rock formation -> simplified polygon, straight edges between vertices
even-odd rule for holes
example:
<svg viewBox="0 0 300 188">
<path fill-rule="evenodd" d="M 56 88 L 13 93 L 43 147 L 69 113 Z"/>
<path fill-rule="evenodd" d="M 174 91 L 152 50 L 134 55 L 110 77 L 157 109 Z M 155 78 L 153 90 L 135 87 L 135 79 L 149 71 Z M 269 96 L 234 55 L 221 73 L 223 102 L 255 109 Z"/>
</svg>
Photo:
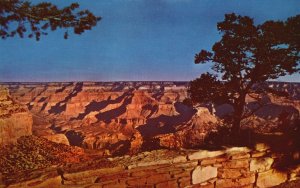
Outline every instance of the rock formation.
<svg viewBox="0 0 300 188">
<path fill-rule="evenodd" d="M 57 143 L 66 144 L 64 145 L 69 145 L 69 141 L 65 135 L 63 134 L 52 134 L 54 135 L 50 135 L 42 136 L 45 138 L 50 141 Z"/>
<path fill-rule="evenodd" d="M 178 126 L 176 126 L 176 131 L 174 131 L 174 133 L 165 134 L 157 136 L 160 142 L 160 145 L 169 148 L 191 148 L 195 147 L 200 146 L 203 144 L 204 140 L 210 132 L 217 131 L 218 125 L 218 119 L 210 113 L 208 109 L 203 107 L 199 107 L 196 109 L 196 113 L 192 116 L 190 120 Z"/>
<path fill-rule="evenodd" d="M 184 82 L 74 82 L 66 83 L 60 83 L 8 83 L 2 84 L 11 90 L 12 98 L 27 106 L 33 115 L 33 134 L 51 139 L 60 138 L 67 143 L 62 134 L 66 136 L 70 144 L 90 149 L 97 149 L 109 154 L 124 154 L 147 149 L 163 147 L 173 148 L 190 147 L 195 147 L 200 145 L 210 132 L 218 131 L 218 121 L 231 111 L 231 106 L 224 104 L 219 106 L 215 105 L 210 111 L 205 107 L 192 108 L 182 103 L 187 97 L 187 90 L 188 84 Z M 300 84 L 291 84 L 272 82 L 268 86 L 290 93 L 290 98 L 275 97 L 271 93 L 263 99 L 267 105 L 254 113 L 251 117 L 243 121 L 243 128 L 249 128 L 259 132 L 269 132 L 285 129 L 299 119 L 300 102 Z M 257 101 L 247 96 L 247 108 L 253 108 L 257 107 Z M 52 136 L 57 134 L 61 136 Z"/>
<path fill-rule="evenodd" d="M 17 139 L 22 136 L 31 135 L 32 133 L 32 117 L 30 113 L 28 111 L 26 106 L 25 105 L 21 105 L 17 103 L 11 98 L 9 94 L 8 89 L 4 88 L 0 88 L 0 146 L 9 144 L 14 143 L 16 143 Z"/>
</svg>

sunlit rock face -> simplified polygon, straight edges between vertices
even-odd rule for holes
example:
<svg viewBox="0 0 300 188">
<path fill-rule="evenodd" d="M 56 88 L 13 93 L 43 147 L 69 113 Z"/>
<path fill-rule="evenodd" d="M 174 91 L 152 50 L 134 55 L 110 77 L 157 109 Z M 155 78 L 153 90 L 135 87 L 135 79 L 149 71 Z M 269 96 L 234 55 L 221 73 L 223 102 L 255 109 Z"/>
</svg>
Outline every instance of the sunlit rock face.
<svg viewBox="0 0 300 188">
<path fill-rule="evenodd" d="M 103 154 L 130 154 L 143 150 L 164 147 L 170 148 L 195 147 L 203 142 L 209 133 L 218 131 L 219 119 L 232 111 L 232 107 L 225 104 L 208 108 L 202 106 L 196 107 L 187 106 L 183 102 L 187 97 L 188 82 L 65 82 L 58 83 L 4 83 L 0 84 L 9 88 L 13 99 L 28 107 L 33 116 L 33 134 L 55 140 L 55 138 L 65 143 L 67 138 L 70 145 L 103 151 Z M 285 126 L 295 120 L 299 119 L 300 101 L 300 84 L 289 84 L 272 82 L 269 87 L 278 88 L 291 94 L 290 98 L 286 99 L 269 95 L 263 100 L 268 104 L 254 113 L 254 118 L 243 120 L 243 128 L 253 128 L 259 131 L 275 131 L 281 126 Z M 253 99 L 247 96 L 247 108 L 255 108 L 257 104 Z"/>
<path fill-rule="evenodd" d="M 26 106 L 25 105 L 21 105 L 13 100 L 12 99 L 9 94 L 9 93 L 8 89 L 1 87 L 0 90 L 0 146 L 7 145 L 7 144 L 16 143 L 17 139 L 22 136 L 31 135 L 32 133 L 32 122 L 33 124 L 32 116 L 28 111 Z"/>
<path fill-rule="evenodd" d="M 160 145 L 165 147 L 172 148 L 191 148 L 196 147 L 202 144 L 203 144 L 204 140 L 208 135 L 210 132 L 217 131 L 218 125 L 218 119 L 210 113 L 208 109 L 204 107 L 196 107 L 198 108 L 194 109 L 195 112 L 188 121 L 181 124 L 175 127 L 177 129 L 172 133 L 159 135 L 156 137 L 160 140 Z"/>
<path fill-rule="evenodd" d="M 69 145 L 69 141 L 65 135 L 63 134 L 52 134 L 54 135 L 50 135 L 42 136 L 45 138 L 50 141 L 57 143 L 68 145 Z"/>
<path fill-rule="evenodd" d="M 134 153 L 139 151 L 144 147 L 145 141 L 160 135 L 172 133 L 176 130 L 176 127 L 190 120 L 195 111 L 190 107 L 185 106 L 182 102 L 187 96 L 187 83 L 181 82 L 110 82 L 103 83 L 87 82 L 72 83 L 33 83 L 5 84 L 11 89 L 14 99 L 27 106 L 34 116 L 33 129 L 34 134 L 55 141 L 54 137 L 60 140 L 64 140 L 52 135 L 64 134 L 71 145 L 79 146 L 91 149 L 108 150 L 112 153 Z"/>
</svg>

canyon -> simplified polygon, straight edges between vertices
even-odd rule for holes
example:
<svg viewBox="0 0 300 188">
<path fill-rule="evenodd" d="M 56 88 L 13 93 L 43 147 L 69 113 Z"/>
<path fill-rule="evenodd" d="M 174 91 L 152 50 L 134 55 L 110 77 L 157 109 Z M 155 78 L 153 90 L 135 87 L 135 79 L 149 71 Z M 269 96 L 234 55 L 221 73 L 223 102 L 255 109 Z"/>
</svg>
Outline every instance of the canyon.
<svg viewBox="0 0 300 188">
<path fill-rule="evenodd" d="M 96 171 L 103 168 L 88 161 L 100 161 L 109 172 L 117 166 L 126 162 L 119 172 L 111 172 L 112 176 L 120 183 L 119 187 L 153 186 L 159 187 L 158 183 L 165 183 L 167 187 L 182 187 L 194 185 L 212 187 L 224 187 L 230 180 L 233 186 L 253 186 L 264 187 L 264 180 L 256 179 L 262 175 L 251 172 L 251 164 L 258 152 L 257 149 L 245 149 L 241 152 L 244 157 L 232 158 L 232 153 L 224 152 L 224 148 L 214 148 L 215 152 L 220 152 L 228 157 L 223 161 L 215 156 L 209 156 L 210 150 L 203 158 L 216 162 L 214 166 L 210 163 L 203 166 L 202 159 L 191 159 L 189 155 L 208 145 L 213 137 L 226 129 L 223 120 L 231 110 L 231 106 L 224 104 L 219 105 L 205 104 L 193 106 L 188 103 L 188 82 L 139 82 L 74 82 L 30 83 L 0 83 L 1 90 L 0 95 L 1 112 L 0 117 L 0 144 L 3 148 L 3 159 L 7 161 L 14 161 L 21 156 L 26 159 L 25 151 L 21 146 L 31 147 L 29 143 L 36 143 L 30 158 L 27 158 L 28 164 L 21 161 L 18 168 L 12 168 L 5 167 L 6 162 L 0 163 L 6 184 L 15 184 L 15 186 L 22 186 L 18 182 L 26 182 L 24 186 L 36 185 L 43 187 L 38 181 L 33 174 L 30 178 L 15 178 L 18 171 L 38 171 L 38 169 L 50 169 L 47 174 L 61 186 L 60 176 L 55 177 L 57 166 L 63 165 L 65 171 L 82 174 L 84 170 L 92 170 L 93 164 Z M 243 120 L 241 129 L 260 134 L 282 133 L 287 130 L 299 130 L 300 94 L 300 83 L 268 82 L 268 87 L 278 89 L 282 92 L 287 93 L 289 97 L 277 96 L 269 93 L 263 97 L 264 106 L 258 110 L 250 117 Z M 184 167 L 164 169 L 168 175 L 167 182 L 156 182 L 148 184 L 139 185 L 128 183 L 127 179 L 133 179 L 130 165 L 134 165 L 134 159 L 139 156 L 144 156 L 139 160 L 162 161 L 160 165 L 173 164 L 172 160 L 178 159 L 183 166 L 187 165 L 188 172 L 182 172 L 185 176 L 174 178 L 173 171 L 185 171 Z M 248 161 L 246 165 L 237 170 L 228 169 L 222 166 L 225 160 L 244 159 Z M 107 184 L 115 184 L 110 178 L 106 183 L 95 181 L 101 177 L 97 175 L 86 175 L 87 180 L 79 180 L 75 178 L 74 181 L 85 181 L 84 186 L 97 182 L 96 187 L 103 187 Z M 285 178 L 276 185 L 291 180 L 296 180 L 299 174 L 296 169 L 283 174 Z M 270 157 L 275 160 L 281 159 L 280 155 L 270 150 L 260 156 L 260 160 Z M 256 172 L 275 174 L 274 177 L 281 176 L 277 169 L 273 169 L 273 161 L 266 169 Z M 247 105 L 248 109 L 253 109 L 259 104 L 253 97 L 247 96 Z M 171 159 L 166 159 L 158 153 L 158 159 L 154 159 L 152 154 L 156 152 L 165 152 L 172 155 Z M 149 176 L 157 164 L 149 162 L 144 178 Z M 201 175 L 195 175 L 194 171 L 201 173 L 201 171 L 213 172 L 213 176 L 206 178 Z M 229 172 L 240 175 L 236 177 L 224 177 L 228 175 L 218 175 Z M 246 178 L 248 183 L 242 184 L 232 182 L 240 182 L 239 178 Z M 18 151 L 19 156 L 11 157 L 11 150 Z M 47 156 L 44 151 L 46 147 L 51 152 Z M 296 159 L 299 154 L 296 149 L 293 154 Z M 77 164 L 68 169 L 65 164 Z M 182 178 L 186 184 L 179 185 Z M 199 181 L 194 176 L 201 176 Z M 81 164 L 83 169 L 77 169 Z M 189 167 L 188 163 L 195 164 Z M 15 174 L 10 177 L 6 174 Z M 154 170 L 157 175 L 161 174 Z M 138 163 L 138 168 L 142 168 Z M 289 177 L 293 174 L 293 178 Z"/>
<path fill-rule="evenodd" d="M 32 130 L 34 135 L 43 137 L 83 148 L 102 150 L 104 154 L 114 155 L 135 153 L 144 150 L 163 147 L 167 148 L 198 147 L 211 132 L 216 132 L 222 123 L 220 120 L 232 109 L 226 104 L 213 107 L 209 105 L 195 106 L 188 105 L 185 101 L 188 96 L 187 90 L 188 82 L 76 82 L 62 83 L 2 83 L 3 87 L 8 88 L 13 99 L 22 105 L 27 107 L 31 113 L 33 121 Z M 280 97 L 269 95 L 264 97 L 264 106 L 250 118 L 243 120 L 243 126 L 257 131 L 269 132 L 281 129 L 288 129 L 288 125 L 293 124 L 299 118 L 300 104 L 300 85 L 296 83 L 274 83 L 269 84 L 269 88 L 278 88 L 282 91 L 289 93 L 289 98 Z M 256 101 L 249 97 L 247 99 L 248 106 L 257 106 Z"/>
</svg>

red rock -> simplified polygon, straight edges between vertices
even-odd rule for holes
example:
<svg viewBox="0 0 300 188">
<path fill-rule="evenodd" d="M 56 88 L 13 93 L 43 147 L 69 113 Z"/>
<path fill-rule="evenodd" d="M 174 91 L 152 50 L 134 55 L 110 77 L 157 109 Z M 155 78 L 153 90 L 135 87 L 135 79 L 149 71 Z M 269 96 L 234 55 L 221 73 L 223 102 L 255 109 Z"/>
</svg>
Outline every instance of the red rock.
<svg viewBox="0 0 300 188">
<path fill-rule="evenodd" d="M 68 140 L 66 136 L 63 134 L 53 134 L 55 135 L 51 135 L 43 136 L 43 137 L 53 142 L 58 143 L 64 144 L 66 145 L 70 145 Z"/>
<path fill-rule="evenodd" d="M 106 184 L 103 185 L 103 188 L 126 188 L 127 187 L 126 184 L 122 184 L 116 181 L 117 182 L 114 182 Z"/>
<path fill-rule="evenodd" d="M 147 179 L 148 178 L 142 177 L 138 178 L 129 179 L 125 182 L 130 186 L 142 186 L 146 185 Z"/>
<path fill-rule="evenodd" d="M 223 162 L 222 164 L 224 168 L 248 168 L 249 166 L 249 160 L 247 159 L 244 159 L 240 160 L 232 160 L 227 162 Z"/>
<path fill-rule="evenodd" d="M 214 188 L 215 187 L 214 184 L 210 183 L 206 183 L 208 184 L 198 184 L 190 186 L 193 188 Z"/>
<path fill-rule="evenodd" d="M 146 169 L 146 170 L 139 171 L 135 171 L 131 173 L 131 176 L 134 177 L 140 177 L 152 175 L 157 173 L 156 170 L 149 169 L 151 170 Z"/>
<path fill-rule="evenodd" d="M 235 179 L 218 179 L 216 182 L 216 188 L 225 188 L 240 187 L 249 185 L 254 183 L 255 181 L 255 174 L 252 175 L 248 177 Z"/>
<path fill-rule="evenodd" d="M 0 90 L 0 146 L 9 144 L 16 143 L 18 138 L 22 136 L 27 136 L 32 134 L 32 125 L 33 121 L 32 116 L 28 111 L 26 107 L 12 100 L 7 89 L 1 87 Z"/>
<path fill-rule="evenodd" d="M 147 184 L 155 184 L 166 181 L 171 179 L 171 178 L 169 174 L 157 174 L 155 175 L 149 176 L 147 179 Z"/>
<path fill-rule="evenodd" d="M 237 178 L 241 176 L 242 176 L 241 169 L 220 169 L 218 172 L 218 177 L 226 179 L 228 178 L 233 179 Z"/>
<path fill-rule="evenodd" d="M 174 187 L 178 187 L 178 184 L 176 180 L 170 180 L 172 181 L 168 181 L 156 184 L 155 187 L 158 188 L 164 188 L 171 187 L 169 188 Z"/>
<path fill-rule="evenodd" d="M 175 178 L 182 177 L 190 177 L 191 175 L 191 171 L 186 169 L 185 170 L 181 170 L 174 174 L 173 171 L 170 172 L 171 176 Z"/>
<path fill-rule="evenodd" d="M 180 184 L 178 184 L 180 188 L 189 186 L 190 184 L 191 186 L 191 177 L 190 176 L 188 177 L 182 177 L 178 179 L 178 183 Z"/>
</svg>

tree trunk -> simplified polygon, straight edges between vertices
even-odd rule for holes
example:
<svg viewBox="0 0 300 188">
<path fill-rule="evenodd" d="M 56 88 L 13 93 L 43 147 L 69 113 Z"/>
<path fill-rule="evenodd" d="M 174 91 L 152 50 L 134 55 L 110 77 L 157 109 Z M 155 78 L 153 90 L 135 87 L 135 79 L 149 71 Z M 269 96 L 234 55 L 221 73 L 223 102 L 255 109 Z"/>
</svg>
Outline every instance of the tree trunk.
<svg viewBox="0 0 300 188">
<path fill-rule="evenodd" d="M 240 129 L 242 117 L 244 112 L 245 102 L 246 95 L 245 94 L 241 94 L 238 99 L 236 104 L 234 108 L 233 122 L 232 126 L 232 130 L 234 134 L 235 135 L 239 135 L 240 133 Z"/>
</svg>

